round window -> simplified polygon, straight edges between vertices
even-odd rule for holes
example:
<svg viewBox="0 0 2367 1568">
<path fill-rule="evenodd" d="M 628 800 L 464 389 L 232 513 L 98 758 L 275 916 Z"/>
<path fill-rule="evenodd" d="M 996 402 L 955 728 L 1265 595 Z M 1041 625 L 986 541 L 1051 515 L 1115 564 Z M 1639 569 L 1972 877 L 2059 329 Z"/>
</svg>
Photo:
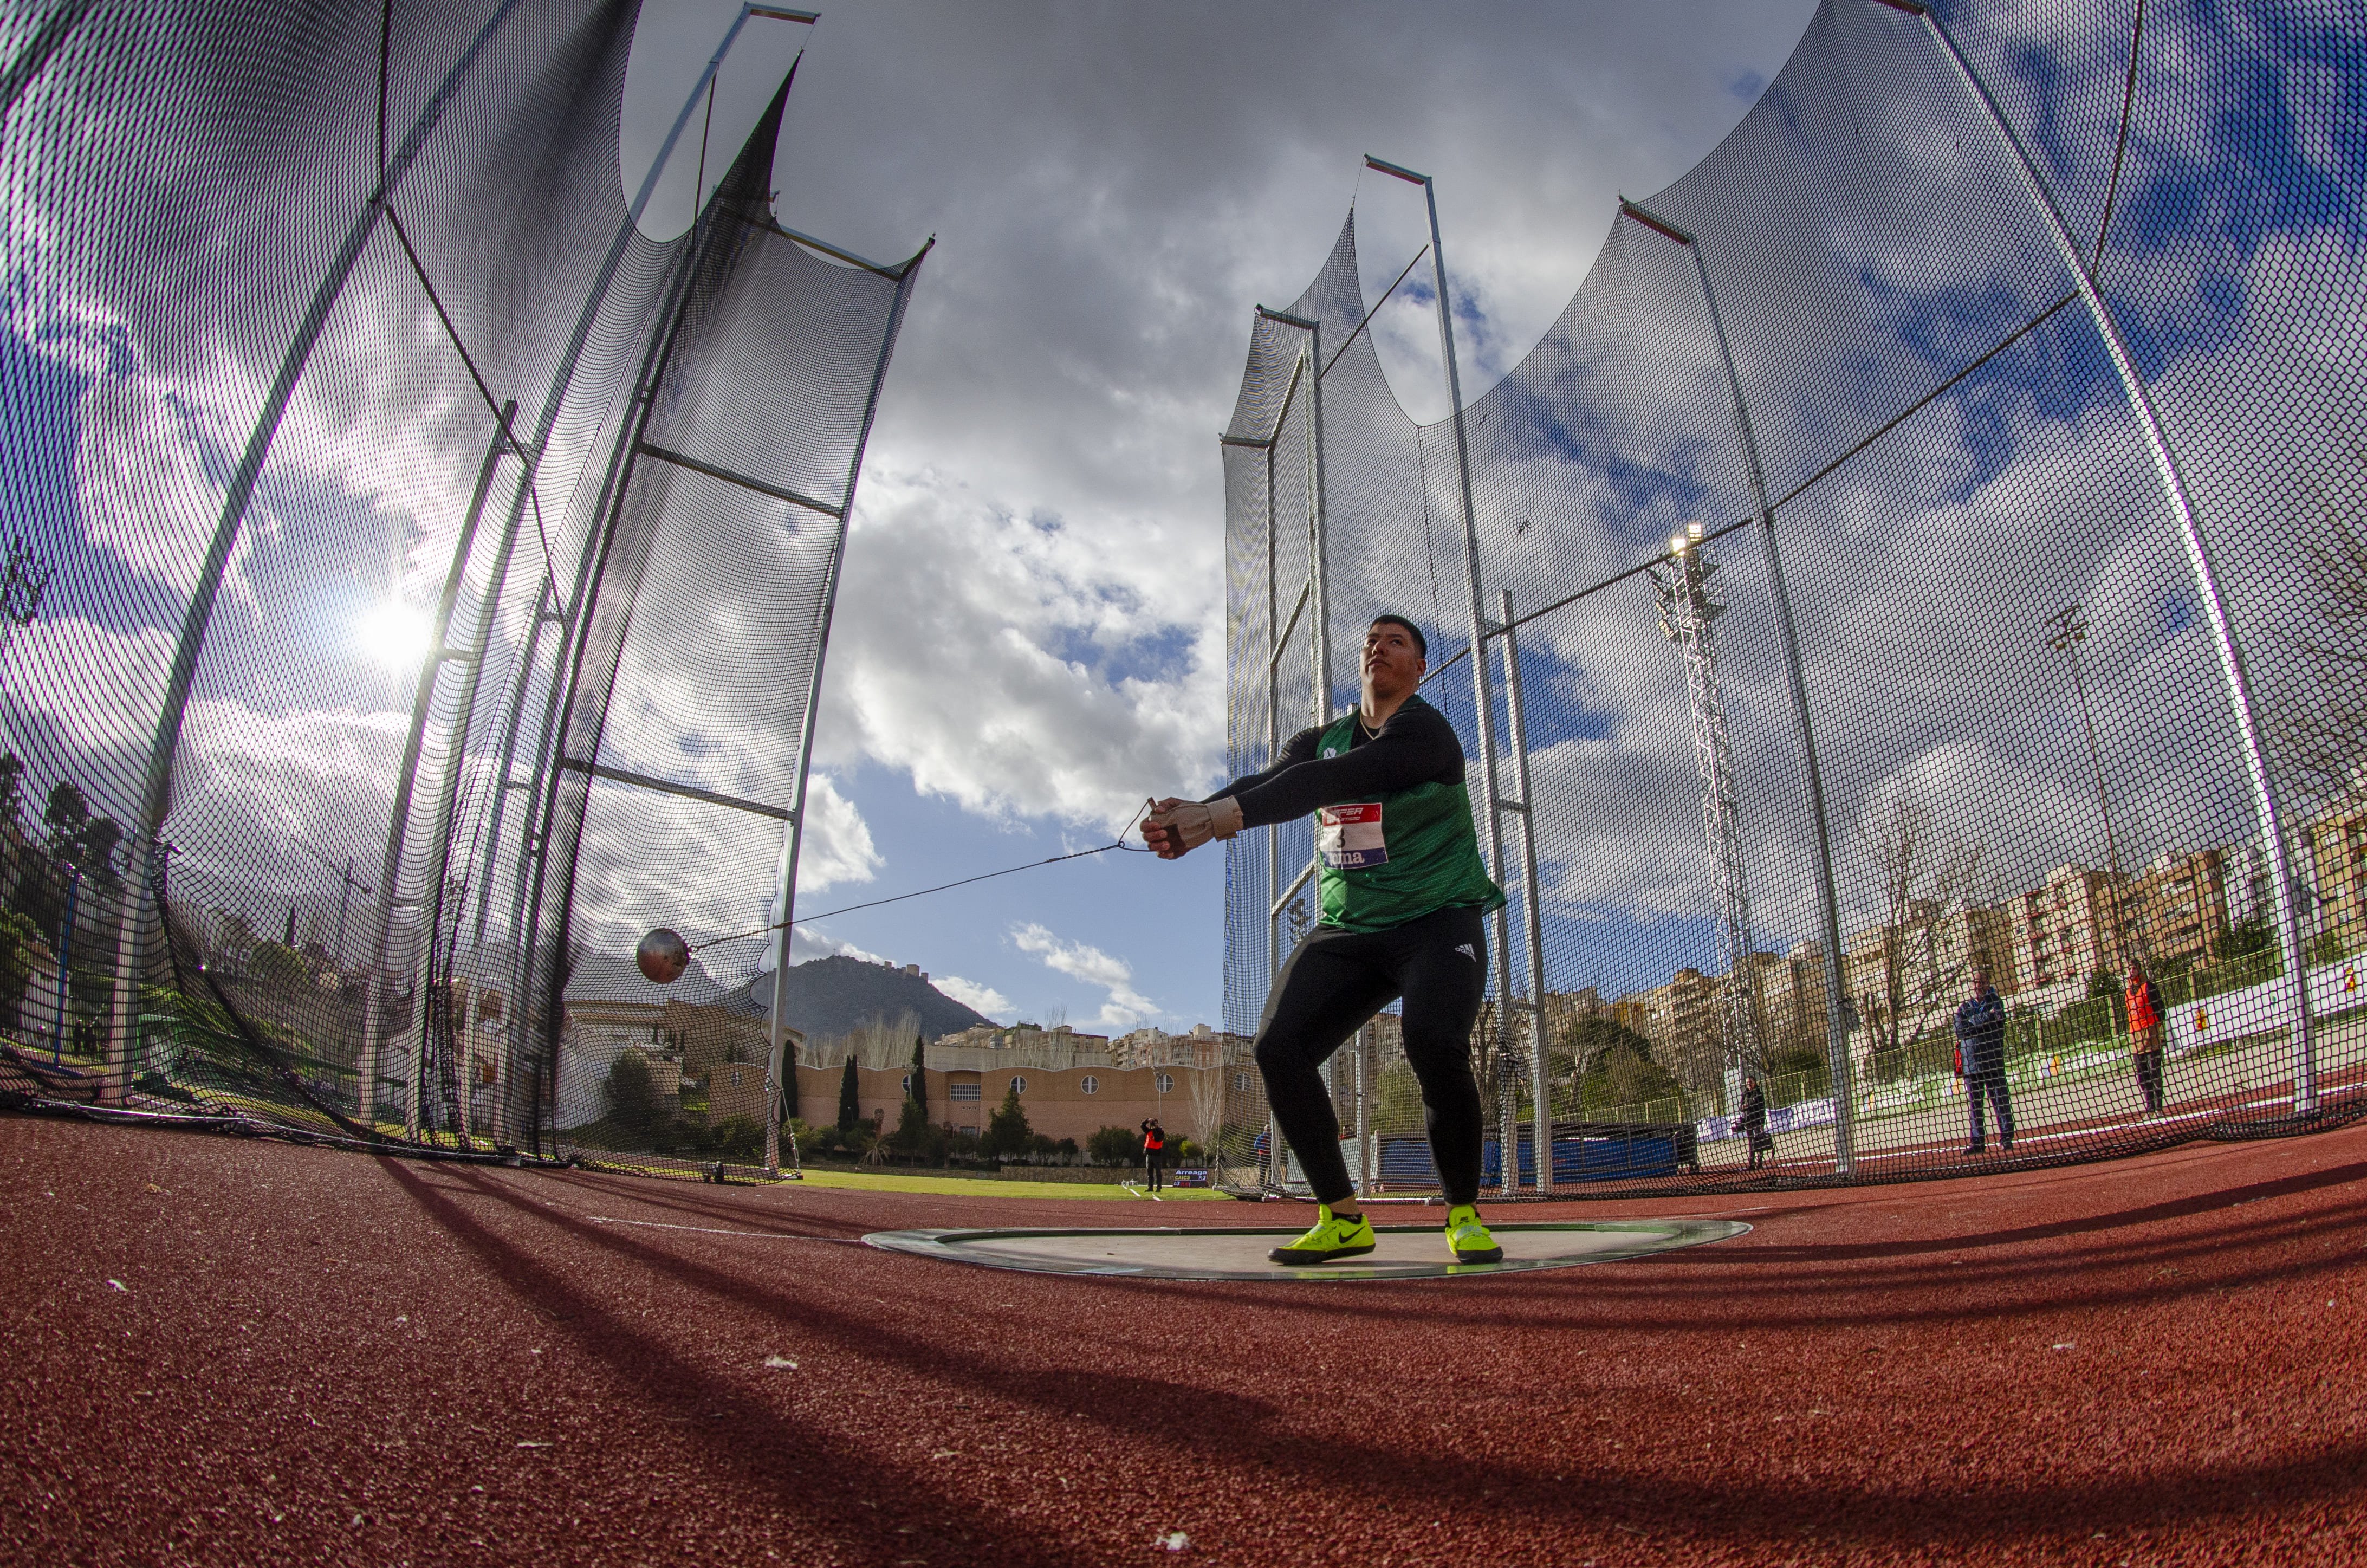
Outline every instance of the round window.
<svg viewBox="0 0 2367 1568">
<path fill-rule="evenodd" d="M 1024 1076 L 1014 1075 L 1010 1081 L 1010 1087 L 1013 1093 L 1024 1095 L 1026 1091 L 1027 1082 Z"/>
<path fill-rule="evenodd" d="M 1164 1073 L 1157 1074 L 1156 1085 L 1159 1093 L 1165 1094 L 1172 1092 L 1174 1085 L 1172 1074 Z"/>
<path fill-rule="evenodd" d="M 1092 1095 L 1097 1093 L 1098 1086 L 1097 1078 L 1092 1075 L 1085 1075 L 1081 1082 L 1082 1092 L 1087 1095 Z"/>
</svg>

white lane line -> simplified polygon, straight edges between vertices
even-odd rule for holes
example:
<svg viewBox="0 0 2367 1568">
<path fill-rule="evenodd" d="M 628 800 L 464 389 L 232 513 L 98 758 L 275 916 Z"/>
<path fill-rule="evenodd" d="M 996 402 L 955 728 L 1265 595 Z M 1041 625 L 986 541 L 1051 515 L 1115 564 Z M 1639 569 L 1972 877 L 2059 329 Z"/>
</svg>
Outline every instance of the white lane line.
<svg viewBox="0 0 2367 1568">
<path fill-rule="evenodd" d="M 849 1238 L 824 1237 L 694 1226 L 665 1222 L 632 1221 L 586 1214 L 585 1219 L 595 1223 L 622 1225 L 760 1239 L 811 1242 L 833 1244 L 861 1244 Z"/>
</svg>

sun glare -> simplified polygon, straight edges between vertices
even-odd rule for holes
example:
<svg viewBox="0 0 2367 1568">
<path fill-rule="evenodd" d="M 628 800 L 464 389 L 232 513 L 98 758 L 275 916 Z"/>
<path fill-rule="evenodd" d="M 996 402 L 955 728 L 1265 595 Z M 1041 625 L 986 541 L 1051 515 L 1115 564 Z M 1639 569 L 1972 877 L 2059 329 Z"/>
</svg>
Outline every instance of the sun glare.
<svg viewBox="0 0 2367 1568">
<path fill-rule="evenodd" d="M 427 615 L 420 609 L 396 600 L 366 609 L 356 625 L 355 642 L 359 650 L 391 673 L 399 675 L 414 671 L 428 650 L 433 627 Z"/>
</svg>

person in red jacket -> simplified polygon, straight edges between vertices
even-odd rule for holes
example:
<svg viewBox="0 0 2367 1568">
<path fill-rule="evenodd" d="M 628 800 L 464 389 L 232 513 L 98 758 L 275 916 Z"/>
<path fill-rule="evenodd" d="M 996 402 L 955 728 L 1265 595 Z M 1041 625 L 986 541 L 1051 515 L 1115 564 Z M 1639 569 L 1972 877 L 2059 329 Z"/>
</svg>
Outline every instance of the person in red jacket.
<svg viewBox="0 0 2367 1568">
<path fill-rule="evenodd" d="M 1166 1134 L 1158 1119 L 1152 1117 L 1140 1124 L 1147 1190 L 1155 1192 L 1161 1188 L 1166 1142 Z"/>
<path fill-rule="evenodd" d="M 2163 1068 L 2164 1028 L 2158 992 L 2137 961 L 2131 962 L 2124 992 L 2134 1064 L 2147 1114 L 2158 1114 L 2164 1109 Z"/>
</svg>

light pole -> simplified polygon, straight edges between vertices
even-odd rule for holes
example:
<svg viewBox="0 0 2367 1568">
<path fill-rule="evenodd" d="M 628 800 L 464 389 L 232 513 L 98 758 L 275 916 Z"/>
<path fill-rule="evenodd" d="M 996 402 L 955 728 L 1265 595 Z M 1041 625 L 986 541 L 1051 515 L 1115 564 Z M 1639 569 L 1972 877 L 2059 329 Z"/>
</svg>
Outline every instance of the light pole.
<svg viewBox="0 0 2367 1568">
<path fill-rule="evenodd" d="M 2108 945 L 2101 945 L 2102 955 L 2117 974 L 2124 959 L 2119 896 L 2121 879 L 2114 830 L 2094 723 L 2084 680 L 2078 645 L 2086 641 L 2090 626 L 2076 602 L 2046 619 L 2052 631 L 2047 645 L 2069 654 L 2075 687 L 2083 720 L 2105 836 L 2107 852 L 2107 916 L 2110 926 Z"/>
<path fill-rule="evenodd" d="M 351 893 L 357 890 L 368 894 L 376 891 L 355 875 L 353 857 L 348 856 L 342 866 L 308 844 L 300 844 L 300 847 L 331 870 L 339 873 L 341 887 L 340 903 L 334 941 L 334 960 L 341 972 L 345 963 L 344 937 L 345 933 Z"/>
</svg>

